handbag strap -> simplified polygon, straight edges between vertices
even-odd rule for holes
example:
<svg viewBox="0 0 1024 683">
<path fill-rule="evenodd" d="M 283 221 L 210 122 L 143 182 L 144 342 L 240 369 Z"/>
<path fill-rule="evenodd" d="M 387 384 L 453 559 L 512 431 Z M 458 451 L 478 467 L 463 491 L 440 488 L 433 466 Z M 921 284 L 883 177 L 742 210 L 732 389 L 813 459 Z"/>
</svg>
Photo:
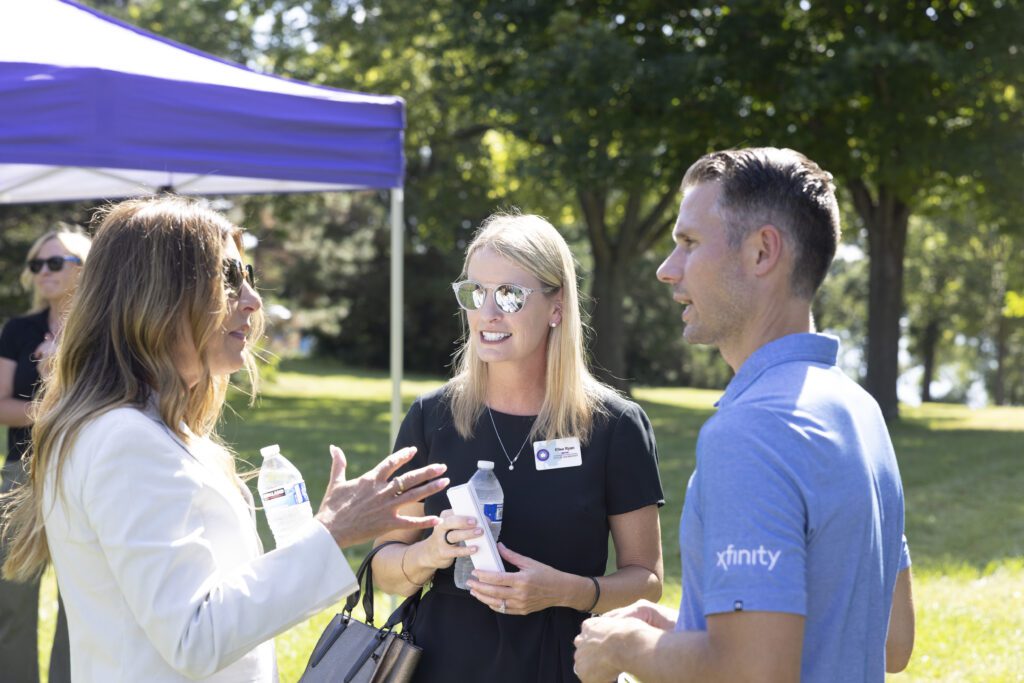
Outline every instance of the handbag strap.
<svg viewBox="0 0 1024 683">
<path fill-rule="evenodd" d="M 381 630 L 393 630 L 399 623 L 403 624 L 403 629 L 407 634 L 410 630 L 421 598 L 422 589 L 418 589 L 411 595 L 407 597 L 391 615 Z"/>
<path fill-rule="evenodd" d="M 394 544 L 409 545 L 401 541 L 387 541 L 371 549 L 367 554 L 357 572 L 357 589 L 347 599 L 342 612 L 350 616 L 359 601 L 362 592 L 362 602 L 367 624 L 374 625 L 374 593 L 372 573 L 372 559 L 383 548 Z M 400 622 L 410 624 L 418 605 L 421 590 L 417 590 L 413 595 L 409 596 L 389 618 L 386 628 L 391 628 Z"/>
</svg>

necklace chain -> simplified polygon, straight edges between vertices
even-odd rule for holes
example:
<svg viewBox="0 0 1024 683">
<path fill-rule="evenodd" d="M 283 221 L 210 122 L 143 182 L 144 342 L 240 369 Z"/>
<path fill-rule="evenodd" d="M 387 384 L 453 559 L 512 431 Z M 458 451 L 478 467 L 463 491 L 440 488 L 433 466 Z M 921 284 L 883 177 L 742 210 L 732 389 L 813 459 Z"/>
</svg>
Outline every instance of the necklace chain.
<svg viewBox="0 0 1024 683">
<path fill-rule="evenodd" d="M 508 452 L 501 438 L 495 423 L 491 409 L 487 406 L 488 415 L 489 415 L 491 423 L 502 450 L 509 464 L 509 471 L 514 470 L 514 464 L 519 458 L 525 446 L 529 441 L 530 437 L 530 433 L 528 432 L 527 436 L 520 448 L 518 450 L 514 458 L 509 456 Z"/>
</svg>

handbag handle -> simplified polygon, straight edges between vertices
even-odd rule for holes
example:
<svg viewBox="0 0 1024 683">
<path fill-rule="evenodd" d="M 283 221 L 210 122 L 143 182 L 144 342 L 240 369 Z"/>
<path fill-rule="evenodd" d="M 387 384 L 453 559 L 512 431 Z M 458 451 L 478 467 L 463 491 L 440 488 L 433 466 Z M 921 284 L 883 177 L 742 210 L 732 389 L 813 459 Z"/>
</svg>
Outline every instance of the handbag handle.
<svg viewBox="0 0 1024 683">
<path fill-rule="evenodd" d="M 372 573 L 372 559 L 383 548 L 394 544 L 409 545 L 401 541 L 387 541 L 371 549 L 366 555 L 357 572 L 357 588 L 355 592 L 348 596 L 342 613 L 350 616 L 358 602 L 362 593 L 362 602 L 367 624 L 374 625 L 374 593 Z M 402 603 L 389 618 L 385 628 L 391 628 L 400 622 L 410 623 L 418 605 L 421 591 L 417 590 Z"/>
</svg>

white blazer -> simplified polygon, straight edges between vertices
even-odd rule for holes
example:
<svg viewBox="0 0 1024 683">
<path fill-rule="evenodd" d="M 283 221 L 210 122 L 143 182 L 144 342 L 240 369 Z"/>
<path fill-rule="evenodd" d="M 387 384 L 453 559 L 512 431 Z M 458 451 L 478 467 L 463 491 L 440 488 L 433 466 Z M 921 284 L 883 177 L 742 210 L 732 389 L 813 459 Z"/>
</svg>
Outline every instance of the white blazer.
<svg viewBox="0 0 1024 683">
<path fill-rule="evenodd" d="M 200 679 L 221 682 L 266 682 L 278 679 L 272 638 L 356 590 L 352 569 L 325 527 L 313 520 L 297 543 L 263 555 L 248 489 L 215 464 L 216 444 L 201 439 L 187 447 L 160 420 L 156 411 L 118 408 L 92 420 L 80 431 L 62 470 L 60 492 L 55 491 L 55 466 L 49 469 L 44 494 L 46 536 L 69 624 L 72 679 L 76 683 L 92 682 L 157 683 Z"/>
</svg>

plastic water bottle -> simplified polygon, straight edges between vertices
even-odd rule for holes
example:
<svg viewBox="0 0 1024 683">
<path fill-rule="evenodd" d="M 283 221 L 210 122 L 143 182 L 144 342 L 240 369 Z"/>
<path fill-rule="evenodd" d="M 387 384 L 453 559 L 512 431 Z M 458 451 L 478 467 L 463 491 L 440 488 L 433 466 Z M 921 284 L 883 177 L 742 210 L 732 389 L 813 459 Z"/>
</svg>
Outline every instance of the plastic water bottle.
<svg viewBox="0 0 1024 683">
<path fill-rule="evenodd" d="M 272 532 L 278 548 L 288 545 L 295 540 L 299 530 L 313 515 L 303 478 L 298 469 L 281 454 L 279 445 L 275 444 L 262 448 L 263 463 L 259 473 L 257 486 L 269 526 Z"/>
<path fill-rule="evenodd" d="M 498 541 L 502 523 L 504 498 L 503 491 L 497 478 L 494 473 L 494 462 L 481 460 L 477 462 L 478 469 L 468 481 L 475 491 L 483 509 L 483 513 L 486 519 L 495 542 Z M 462 589 L 468 589 L 467 582 L 470 578 L 474 567 L 470 557 L 460 557 L 455 560 L 454 579 L 456 586 Z"/>
</svg>

